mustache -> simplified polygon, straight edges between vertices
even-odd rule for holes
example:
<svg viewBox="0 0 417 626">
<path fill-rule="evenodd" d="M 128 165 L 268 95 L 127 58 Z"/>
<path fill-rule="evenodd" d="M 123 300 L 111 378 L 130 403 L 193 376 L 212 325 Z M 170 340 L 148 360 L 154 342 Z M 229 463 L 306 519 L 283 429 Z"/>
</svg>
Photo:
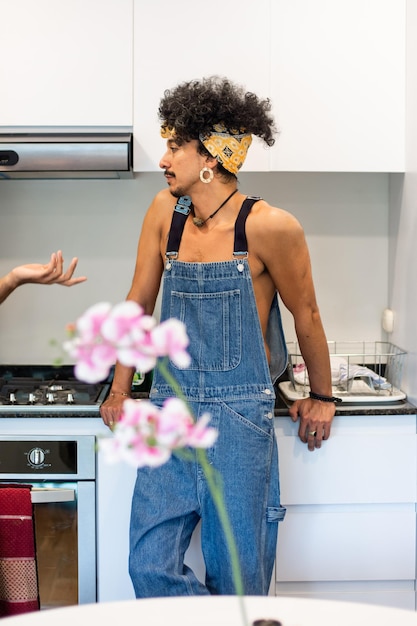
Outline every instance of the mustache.
<svg viewBox="0 0 417 626">
<path fill-rule="evenodd" d="M 175 174 L 172 172 L 168 170 L 165 170 L 164 172 L 164 176 L 168 176 L 175 177 Z"/>
</svg>

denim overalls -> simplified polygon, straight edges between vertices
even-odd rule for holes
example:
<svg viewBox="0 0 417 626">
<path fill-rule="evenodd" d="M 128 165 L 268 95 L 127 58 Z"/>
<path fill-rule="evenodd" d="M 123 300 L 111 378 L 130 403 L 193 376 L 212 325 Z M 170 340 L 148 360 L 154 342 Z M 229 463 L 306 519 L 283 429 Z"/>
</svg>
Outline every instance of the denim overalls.
<svg viewBox="0 0 417 626">
<path fill-rule="evenodd" d="M 239 554 L 245 595 L 267 595 L 275 559 L 278 523 L 284 518 L 285 510 L 280 504 L 278 458 L 274 430 L 274 407 L 275 395 L 272 381 L 286 368 L 287 356 L 277 298 L 271 308 L 268 340 L 271 351 L 271 372 L 267 361 L 247 257 L 245 220 L 256 198 L 246 198 L 236 221 L 233 261 L 206 263 L 187 263 L 176 260 L 184 224 L 190 209 L 188 196 L 179 199 L 174 211 L 165 263 L 161 320 L 174 317 L 184 322 L 190 341 L 191 365 L 185 369 L 178 369 L 171 363 L 171 371 L 180 384 L 196 419 L 206 412 L 211 414 L 210 425 L 219 430 L 219 436 L 213 447 L 207 450 L 208 459 L 219 472 L 223 480 L 225 500 Z M 231 595 L 235 593 L 229 555 L 223 532 L 202 471 L 197 463 L 173 456 L 168 463 L 158 468 L 139 468 L 132 503 L 129 570 L 137 597 L 220 594 Z M 206 568 L 205 586 L 182 561 L 192 534 L 200 518 L 202 547 Z M 152 402 L 159 405 L 174 393 L 156 368 L 150 395 Z"/>
</svg>

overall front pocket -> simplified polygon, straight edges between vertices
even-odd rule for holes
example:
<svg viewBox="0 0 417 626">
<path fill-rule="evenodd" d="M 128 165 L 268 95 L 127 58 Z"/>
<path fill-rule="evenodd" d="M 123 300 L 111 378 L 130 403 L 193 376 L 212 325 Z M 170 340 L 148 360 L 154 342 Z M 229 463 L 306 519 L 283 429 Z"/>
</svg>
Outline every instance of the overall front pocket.
<svg viewBox="0 0 417 626">
<path fill-rule="evenodd" d="M 239 289 L 214 293 L 188 293 L 176 291 L 171 291 L 171 315 L 185 324 L 190 343 L 188 350 L 191 357 L 191 363 L 187 369 L 205 371 L 227 371 L 235 368 L 239 365 L 241 358 L 241 294 Z"/>
</svg>

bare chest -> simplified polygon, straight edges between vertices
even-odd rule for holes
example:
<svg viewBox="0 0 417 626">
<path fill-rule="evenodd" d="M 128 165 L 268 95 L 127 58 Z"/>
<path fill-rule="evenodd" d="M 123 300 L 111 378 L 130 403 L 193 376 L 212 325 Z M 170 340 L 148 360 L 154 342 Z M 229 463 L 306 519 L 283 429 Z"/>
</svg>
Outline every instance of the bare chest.
<svg viewBox="0 0 417 626">
<path fill-rule="evenodd" d="M 235 231 L 233 223 L 229 225 L 225 224 L 220 225 L 212 229 L 198 229 L 191 221 L 187 221 L 183 231 L 178 252 L 178 260 L 189 263 L 207 263 L 229 261 L 233 259 Z M 259 276 L 265 272 L 265 267 L 253 248 L 249 249 L 248 260 L 252 276 L 252 280 L 256 281 Z M 166 245 L 168 237 L 168 231 L 164 240 L 162 253 L 165 257 Z M 248 243 L 250 243 L 250 237 L 248 236 Z"/>
<path fill-rule="evenodd" d="M 187 222 L 182 235 L 178 255 L 178 261 L 190 263 L 209 263 L 229 261 L 233 260 L 234 244 L 234 223 L 229 226 L 221 225 L 209 231 L 204 232 L 191 223 Z M 248 260 L 257 306 L 262 328 L 265 332 L 270 306 L 275 290 L 272 280 L 256 249 L 256 245 L 252 244 L 250 235 L 247 231 L 248 243 Z M 166 244 L 168 237 L 167 231 L 162 253 L 165 259 Z"/>
<path fill-rule="evenodd" d="M 197 227 L 188 219 L 183 230 L 179 244 L 178 255 L 178 260 L 191 263 L 195 262 L 204 263 L 226 261 L 233 259 L 234 237 L 234 228 L 228 227 L 219 227 L 212 229 L 205 227 L 201 229 Z M 161 252 L 164 256 L 168 239 L 168 228 L 161 242 Z"/>
<path fill-rule="evenodd" d="M 193 225 L 194 232 L 190 228 L 184 231 L 179 251 L 179 260 L 186 262 L 197 262 L 206 263 L 213 262 L 228 261 L 233 258 L 234 239 L 233 234 L 227 231 L 221 232 L 217 229 L 209 232 L 203 233 Z"/>
</svg>

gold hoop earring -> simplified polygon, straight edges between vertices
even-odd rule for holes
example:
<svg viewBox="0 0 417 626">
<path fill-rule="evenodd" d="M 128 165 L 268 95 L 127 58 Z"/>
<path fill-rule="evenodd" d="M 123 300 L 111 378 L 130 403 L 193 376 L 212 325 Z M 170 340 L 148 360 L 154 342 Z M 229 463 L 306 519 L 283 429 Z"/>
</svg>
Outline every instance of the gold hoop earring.
<svg viewBox="0 0 417 626">
<path fill-rule="evenodd" d="M 214 173 L 212 169 L 207 167 L 203 167 L 205 168 L 202 168 L 199 174 L 200 179 L 202 183 L 208 184 L 212 181 L 214 177 Z M 208 173 L 206 177 L 205 174 Z"/>
</svg>

